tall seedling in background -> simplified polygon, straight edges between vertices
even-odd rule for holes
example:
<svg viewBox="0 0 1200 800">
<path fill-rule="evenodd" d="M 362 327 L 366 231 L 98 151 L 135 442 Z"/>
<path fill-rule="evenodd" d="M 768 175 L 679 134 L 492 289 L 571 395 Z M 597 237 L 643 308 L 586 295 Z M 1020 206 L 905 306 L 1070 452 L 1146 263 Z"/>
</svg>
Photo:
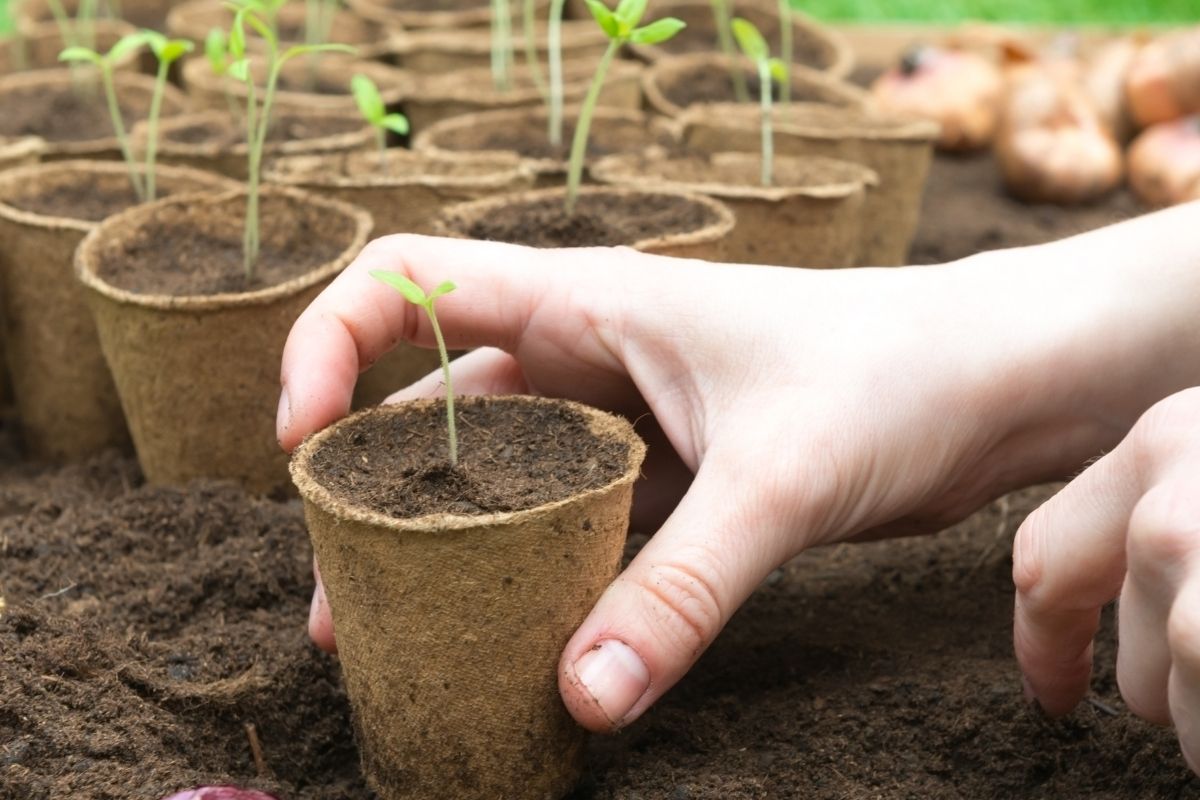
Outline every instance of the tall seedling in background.
<svg viewBox="0 0 1200 800">
<path fill-rule="evenodd" d="M 732 30 L 740 48 L 756 65 L 760 83 L 761 128 L 762 132 L 762 164 L 761 181 L 764 186 L 772 186 L 773 178 L 772 82 L 772 78 L 781 81 L 786 77 L 787 70 L 781 61 L 770 57 L 768 45 L 758 29 L 750 22 L 740 17 L 732 21 Z"/>
<path fill-rule="evenodd" d="M 95 30 L 94 23 L 96 10 L 95 5 L 95 0 L 81 0 L 74 21 L 67 13 L 60 0 L 46 0 L 65 47 L 80 47 L 94 49 L 95 45 Z"/>
<path fill-rule="evenodd" d="M 778 0 L 778 13 L 780 28 L 780 61 L 783 67 L 783 77 L 779 78 L 780 86 L 780 103 L 785 104 L 790 103 L 792 65 L 794 56 L 792 11 L 790 0 Z"/>
<path fill-rule="evenodd" d="M 535 28 L 536 18 L 536 0 L 523 0 L 523 35 L 525 60 L 532 79 L 537 89 L 544 99 L 548 101 L 548 88 L 542 72 L 538 54 Z"/>
<path fill-rule="evenodd" d="M 224 79 L 232 62 L 228 50 L 228 38 L 221 29 L 213 28 L 205 39 L 205 56 L 213 75 L 219 78 Z M 231 119 L 237 121 L 239 114 L 236 103 L 230 90 L 227 81 L 222 80 L 221 85 Z"/>
<path fill-rule="evenodd" d="M 745 78 L 734 57 L 736 53 L 734 44 L 730 29 L 731 23 L 729 9 L 726 0 L 711 0 L 720 51 L 730 60 L 731 79 L 734 87 L 735 97 L 738 102 L 745 102 L 749 100 L 749 95 Z M 787 0 L 780 0 L 785 4 Z"/>
<path fill-rule="evenodd" d="M 512 86 L 513 49 L 511 23 L 511 11 L 509 0 L 491 0 L 491 68 L 495 88 L 499 91 L 508 91 Z"/>
<path fill-rule="evenodd" d="M 269 24 L 260 14 L 271 7 L 250 3 L 233 9 L 236 13 L 228 40 L 230 54 L 236 59 L 228 68 L 229 75 L 247 86 L 246 132 L 248 145 L 248 193 L 243 246 L 244 266 L 247 283 L 252 283 L 260 246 L 259 211 L 259 195 L 262 156 L 270 120 L 270 114 L 282 68 L 291 58 L 315 52 L 337 52 L 354 53 L 354 48 L 345 45 L 327 44 L 297 45 L 279 53 L 278 37 L 273 24 Z M 255 30 L 266 44 L 266 62 L 267 78 L 261 110 L 258 106 L 257 86 L 246 55 L 246 24 Z M 279 3 L 271 3 L 277 11 Z M 267 19 L 275 20 L 272 13 Z"/>
<path fill-rule="evenodd" d="M 609 44 L 598 66 L 580 111 L 574 134 L 569 162 L 566 213 L 572 214 L 578 196 L 591 121 L 609 66 L 620 48 L 627 43 L 656 44 L 669 40 L 685 27 L 685 22 L 675 18 L 664 18 L 638 28 L 649 0 L 620 0 L 615 10 L 610 11 L 600 0 L 587 0 L 590 11 L 609 39 Z"/>
<path fill-rule="evenodd" d="M 427 295 L 417 284 L 399 273 L 376 270 L 370 272 L 371 276 L 399 292 L 407 301 L 424 309 L 432 325 L 440 356 L 446 390 L 447 420 L 450 464 L 457 467 L 458 459 L 456 424 L 454 406 L 454 394 L 451 381 L 448 352 L 434 310 L 434 300 L 455 290 L 457 285 L 447 280 L 438 286 Z"/>
<path fill-rule="evenodd" d="M 380 157 L 380 166 L 383 171 L 387 172 L 386 145 L 386 133 L 390 131 L 402 136 L 409 132 L 409 122 L 402 113 L 388 113 L 383 99 L 374 82 L 367 75 L 357 74 L 352 77 L 351 88 L 358 108 L 363 117 L 375 130 Z"/>
<path fill-rule="evenodd" d="M 548 27 L 548 70 L 549 74 L 548 103 L 549 108 L 548 119 L 548 133 L 550 144 L 556 147 L 561 145 L 563 140 L 563 109 L 564 85 L 562 59 L 562 24 L 565 0 L 551 0 Z"/>
<path fill-rule="evenodd" d="M 147 123 L 147 136 L 145 166 L 145 199 L 153 202 L 156 198 L 156 187 L 155 166 L 158 136 L 158 123 L 161 110 L 162 99 L 170 67 L 177 60 L 194 49 L 194 42 L 181 39 L 170 39 L 154 31 L 144 30 L 142 35 L 154 54 L 158 62 L 155 86 Z"/>
<path fill-rule="evenodd" d="M 144 32 L 138 32 L 121 37 L 106 54 L 101 55 L 86 47 L 74 46 L 64 49 L 59 55 L 59 61 L 77 63 L 90 63 L 96 66 L 100 72 L 106 97 L 107 104 L 115 135 L 127 169 L 134 192 L 140 201 L 145 199 L 145 187 L 137 169 L 116 94 L 113 73 L 114 64 L 127 55 L 141 48 L 146 42 Z"/>
</svg>

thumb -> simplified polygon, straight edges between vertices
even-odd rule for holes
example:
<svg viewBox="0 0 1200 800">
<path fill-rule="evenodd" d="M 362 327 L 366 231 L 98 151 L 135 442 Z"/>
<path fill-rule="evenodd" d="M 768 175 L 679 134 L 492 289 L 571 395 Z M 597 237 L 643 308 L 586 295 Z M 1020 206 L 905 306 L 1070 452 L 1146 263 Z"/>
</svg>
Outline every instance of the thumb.
<svg viewBox="0 0 1200 800">
<path fill-rule="evenodd" d="M 747 471 L 735 469 L 727 460 L 719 469 L 711 451 L 687 494 L 660 530 L 602 596 L 565 648 L 559 667 L 559 686 L 566 708 L 583 727 L 596 732 L 612 732 L 635 720 L 686 674 L 736 610 L 771 571 L 786 559 L 785 532 L 770 524 L 770 509 L 756 498 L 732 498 L 731 487 L 745 485 Z"/>
</svg>

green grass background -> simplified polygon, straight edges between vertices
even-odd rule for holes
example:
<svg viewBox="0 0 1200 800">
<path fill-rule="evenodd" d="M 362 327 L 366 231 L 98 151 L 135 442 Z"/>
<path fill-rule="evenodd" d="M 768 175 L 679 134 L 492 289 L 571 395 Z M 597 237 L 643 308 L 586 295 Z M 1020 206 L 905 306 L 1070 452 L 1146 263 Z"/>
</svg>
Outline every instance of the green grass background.
<svg viewBox="0 0 1200 800">
<path fill-rule="evenodd" d="M 823 20 L 874 22 L 898 21 L 911 22 L 953 22 L 971 19 L 1074 24 L 1087 23 L 1119 23 L 1126 24 L 1200 22 L 1200 5 L 1194 0 L 793 0 L 794 5 Z M 8 31 L 11 25 L 8 10 L 12 0 L 0 0 L 0 32 Z"/>
</svg>

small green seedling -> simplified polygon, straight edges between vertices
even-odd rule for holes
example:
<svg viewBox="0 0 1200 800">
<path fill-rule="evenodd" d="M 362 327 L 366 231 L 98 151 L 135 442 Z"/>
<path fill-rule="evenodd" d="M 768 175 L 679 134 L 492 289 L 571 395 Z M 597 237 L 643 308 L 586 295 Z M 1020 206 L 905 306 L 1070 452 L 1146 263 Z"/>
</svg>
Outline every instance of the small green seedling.
<svg viewBox="0 0 1200 800">
<path fill-rule="evenodd" d="M 271 0 L 263 3 L 247 0 L 241 4 L 228 6 L 236 13 L 228 38 L 228 53 L 235 59 L 227 68 L 229 76 L 247 86 L 246 132 L 248 145 L 248 193 L 243 245 L 244 266 L 247 283 L 252 282 L 260 248 L 259 210 L 262 156 L 264 151 L 271 110 L 283 66 L 294 57 L 317 52 L 355 53 L 354 48 L 345 45 L 329 44 L 297 45 L 279 53 L 279 41 L 274 22 L 281 1 Z M 246 55 L 246 25 L 259 34 L 265 43 L 267 80 L 260 110 L 257 96 L 257 84 Z"/>
<path fill-rule="evenodd" d="M 491 0 L 491 65 L 493 80 L 497 91 L 508 91 L 512 86 L 512 69 L 514 61 L 513 51 L 511 10 L 508 0 Z"/>
<path fill-rule="evenodd" d="M 95 28 L 96 4 L 95 0 L 80 0 L 75 19 L 71 18 L 60 0 L 47 0 L 47 4 L 60 34 L 64 46 L 95 49 Z"/>
<path fill-rule="evenodd" d="M 402 136 L 408 134 L 410 127 L 407 118 L 401 113 L 389 113 L 382 97 L 375 83 L 367 75 L 355 74 L 351 81 L 351 89 L 358 108 L 365 120 L 374 128 L 380 155 L 380 165 L 382 170 L 387 171 L 386 148 L 386 133 L 390 131 Z"/>
<path fill-rule="evenodd" d="M 453 282 L 445 281 L 427 294 L 413 281 L 398 273 L 379 270 L 374 270 L 369 273 L 374 278 L 396 290 L 409 302 L 424 309 L 432 325 L 440 356 L 446 390 L 447 420 L 450 464 L 456 467 L 458 463 L 458 447 L 454 406 L 454 393 L 452 388 L 448 352 L 434 310 L 434 300 L 457 289 Z"/>
<path fill-rule="evenodd" d="M 746 102 L 750 99 L 745 77 L 735 59 L 736 54 L 734 42 L 730 30 L 730 14 L 727 0 L 711 0 L 714 17 L 714 24 L 716 28 L 720 50 L 727 58 L 730 64 L 730 72 L 735 94 L 735 99 L 739 102 Z"/>
<path fill-rule="evenodd" d="M 523 35 L 525 62 L 533 82 L 543 99 L 548 101 L 548 88 L 542 72 L 537 46 L 535 25 L 536 21 L 536 6 L 537 0 L 523 0 Z"/>
<path fill-rule="evenodd" d="M 664 18 L 639 27 L 649 0 L 620 0 L 615 10 L 610 10 L 599 0 L 586 0 L 591 13 L 609 39 L 609 44 L 599 64 L 579 113 L 569 160 L 566 212 L 572 214 L 578 196 L 591 121 L 609 66 L 620 48 L 627 43 L 656 44 L 669 40 L 685 27 L 685 23 L 677 18 Z"/>
<path fill-rule="evenodd" d="M 790 0 L 778 0 L 778 13 L 780 28 L 780 61 L 783 67 L 783 77 L 779 79 L 780 85 L 780 103 L 785 104 L 790 103 L 791 85 L 791 74 L 794 55 L 792 10 Z"/>
<path fill-rule="evenodd" d="M 128 54 L 137 50 L 146 44 L 144 32 L 136 32 L 125 36 L 118 40 L 108 52 L 102 55 L 91 49 L 81 46 L 70 46 L 59 53 L 59 60 L 63 62 L 76 63 L 91 63 L 97 67 L 101 75 L 110 116 L 121 153 L 126 164 L 134 191 L 139 200 L 144 200 L 147 194 L 141 177 L 138 173 L 116 94 L 114 79 L 114 64 Z"/>
<path fill-rule="evenodd" d="M 772 186 L 773 178 L 772 83 L 772 79 L 782 81 L 786 76 L 786 68 L 780 60 L 771 58 L 768 45 L 758 29 L 750 22 L 742 18 L 737 18 L 732 21 L 732 30 L 740 48 L 756 65 L 760 82 L 761 127 L 762 131 L 762 166 L 761 181 L 764 186 Z"/>
<path fill-rule="evenodd" d="M 565 0 L 551 0 L 548 28 L 548 65 L 549 79 L 548 102 L 549 109 L 548 118 L 548 134 L 550 143 L 556 147 L 561 146 L 563 139 L 563 119 L 564 89 L 562 47 L 562 23 L 564 12 Z"/>
<path fill-rule="evenodd" d="M 170 39 L 155 31 L 143 30 L 142 35 L 157 59 L 158 65 L 154 90 L 147 123 L 147 137 L 145 167 L 145 199 L 151 202 L 156 199 L 156 188 L 155 165 L 158 135 L 158 123 L 160 115 L 162 99 L 170 67 L 175 61 L 194 50 L 194 42 L 182 39 Z"/>
<path fill-rule="evenodd" d="M 205 39 L 205 55 L 212 74 L 218 78 L 224 78 L 227 74 L 232 61 L 228 49 L 228 39 L 224 31 L 218 28 L 213 28 Z M 240 115 L 235 101 L 226 81 L 222 80 L 221 85 L 231 119 L 237 120 Z"/>
</svg>

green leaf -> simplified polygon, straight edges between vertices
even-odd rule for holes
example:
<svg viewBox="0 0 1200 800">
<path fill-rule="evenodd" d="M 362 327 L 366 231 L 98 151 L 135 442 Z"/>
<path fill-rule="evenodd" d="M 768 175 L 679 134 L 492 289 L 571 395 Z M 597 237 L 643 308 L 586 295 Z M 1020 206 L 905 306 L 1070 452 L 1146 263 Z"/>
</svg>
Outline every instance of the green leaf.
<svg viewBox="0 0 1200 800">
<path fill-rule="evenodd" d="M 245 13 L 245 20 L 274 51 L 278 44 L 278 38 L 274 29 L 254 13 L 252 9 Z"/>
<path fill-rule="evenodd" d="M 768 63 L 770 73 L 773 79 L 776 83 L 783 84 L 787 82 L 789 78 L 787 65 L 780 58 L 771 58 Z"/>
<path fill-rule="evenodd" d="M 147 31 L 138 31 L 124 36 L 114 44 L 105 57 L 111 63 L 116 63 L 129 54 L 139 49 L 151 41 Z"/>
<path fill-rule="evenodd" d="M 380 125 L 386 113 L 385 104 L 375 84 L 368 76 L 361 74 L 355 74 L 351 80 L 351 90 L 357 106 L 365 119 L 373 125 Z"/>
<path fill-rule="evenodd" d="M 99 64 L 101 61 L 101 56 L 88 48 L 77 46 L 71 46 L 59 52 L 58 61 L 69 62 L 86 61 L 92 63 Z"/>
<path fill-rule="evenodd" d="M 428 300 L 431 302 L 437 298 L 454 291 L 457 287 L 452 281 L 445 281 L 428 294 Z"/>
<path fill-rule="evenodd" d="M 748 57 L 756 62 L 765 61 L 769 56 L 769 48 L 762 35 L 754 24 L 743 18 L 738 17 L 731 22 L 731 29 L 740 48 Z"/>
<path fill-rule="evenodd" d="M 227 38 L 223 31 L 217 27 L 209 31 L 205 41 L 205 54 L 215 75 L 222 75 L 226 70 L 228 61 Z"/>
<path fill-rule="evenodd" d="M 617 38 L 620 34 L 620 25 L 618 20 L 610 10 L 599 0 L 586 0 L 589 9 L 599 25 L 609 38 Z"/>
<path fill-rule="evenodd" d="M 629 34 L 641 21 L 644 16 L 649 0 L 620 0 L 614 12 L 615 16 L 628 27 L 622 34 Z"/>
<path fill-rule="evenodd" d="M 238 81 L 245 83 L 249 83 L 251 79 L 248 59 L 242 58 L 230 64 L 227 69 L 228 74 Z"/>
<path fill-rule="evenodd" d="M 399 135 L 403 136 L 408 134 L 410 130 L 410 125 L 408 120 L 404 115 L 397 113 L 393 113 L 385 116 L 380 123 L 383 127 Z"/>
<path fill-rule="evenodd" d="M 186 40 L 178 39 L 180 40 L 170 40 L 165 43 L 157 54 L 158 58 L 160 62 L 168 65 L 175 62 L 184 55 L 193 51 L 195 46 L 193 42 Z"/>
<path fill-rule="evenodd" d="M 430 300 L 418 285 L 402 274 L 380 270 L 374 270 L 369 273 L 372 277 L 396 290 L 409 302 L 415 305 L 425 306 Z"/>
<path fill-rule="evenodd" d="M 686 27 L 686 23 L 676 18 L 663 18 L 641 28 L 634 30 L 630 36 L 630 41 L 639 44 L 659 44 L 672 38 Z"/>
<path fill-rule="evenodd" d="M 245 9 L 241 9 L 236 12 L 228 39 L 228 47 L 230 55 L 235 59 L 240 59 L 244 57 L 246 53 L 246 46 L 244 26 Z"/>
</svg>

